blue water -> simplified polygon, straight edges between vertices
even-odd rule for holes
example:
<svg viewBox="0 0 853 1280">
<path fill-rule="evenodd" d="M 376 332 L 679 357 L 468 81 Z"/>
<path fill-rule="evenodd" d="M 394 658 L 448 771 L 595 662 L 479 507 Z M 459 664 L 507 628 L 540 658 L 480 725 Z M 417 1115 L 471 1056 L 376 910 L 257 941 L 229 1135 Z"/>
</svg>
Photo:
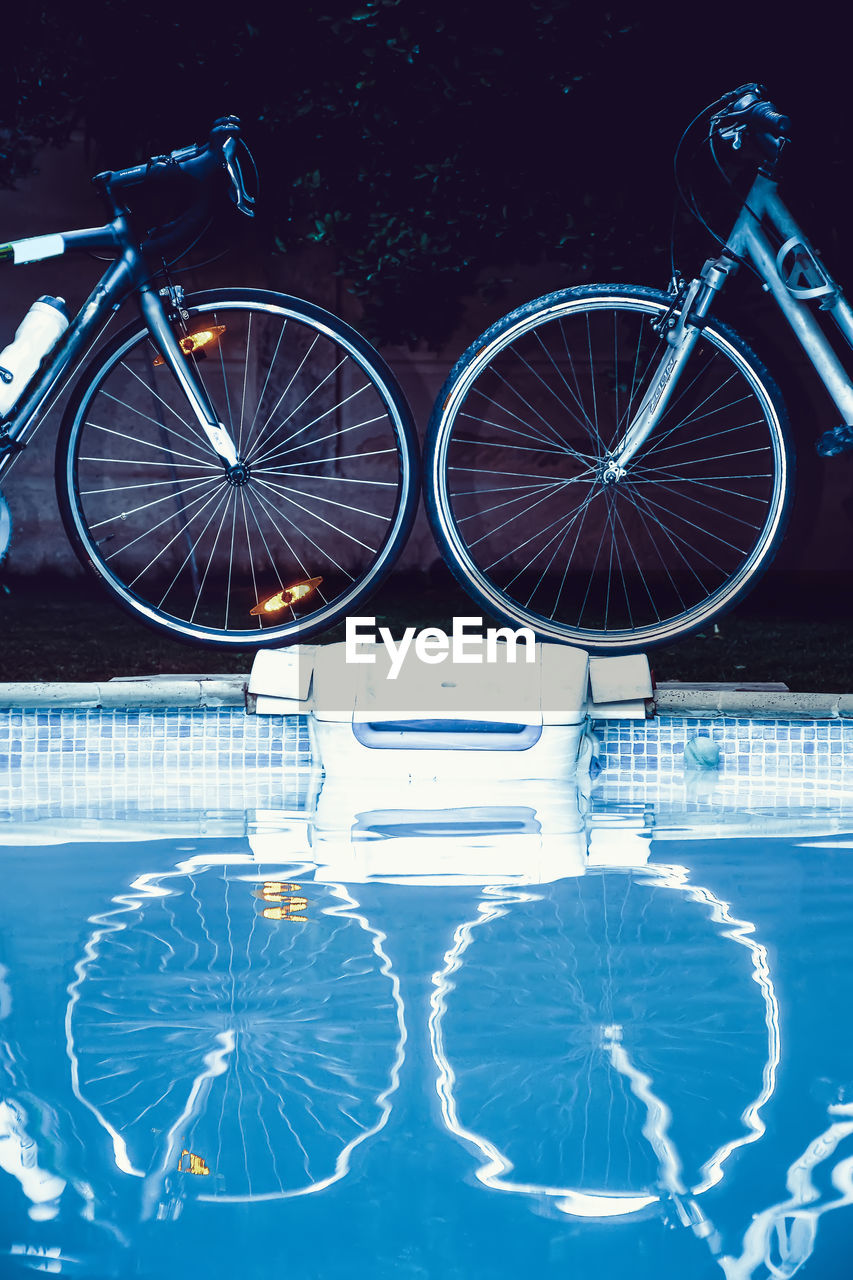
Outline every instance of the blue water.
<svg viewBox="0 0 853 1280">
<path fill-rule="evenodd" d="M 360 812 L 336 827 L 267 821 L 263 839 L 213 837 L 7 845 L 0 859 L 0 1275 L 290 1277 L 685 1277 L 849 1276 L 853 1237 L 853 984 L 849 964 L 853 901 L 853 815 L 792 812 L 786 825 L 749 812 L 717 823 L 643 803 L 585 802 L 570 792 L 538 813 L 535 804 Z"/>
</svg>

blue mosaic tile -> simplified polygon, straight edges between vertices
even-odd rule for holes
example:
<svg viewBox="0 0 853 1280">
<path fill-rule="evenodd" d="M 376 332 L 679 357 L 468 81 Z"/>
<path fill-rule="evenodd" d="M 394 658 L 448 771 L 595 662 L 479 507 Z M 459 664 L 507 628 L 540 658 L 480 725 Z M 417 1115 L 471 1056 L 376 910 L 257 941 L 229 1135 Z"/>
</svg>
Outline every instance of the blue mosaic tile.
<svg viewBox="0 0 853 1280">
<path fill-rule="evenodd" d="M 692 718 L 680 721 L 672 716 L 646 722 L 622 721 L 601 722 L 595 726 L 607 766 L 615 771 L 631 770 L 648 776 L 653 773 L 683 773 L 683 751 L 688 738 L 699 736 L 711 739 L 720 747 L 721 770 L 743 775 L 768 776 L 777 775 L 792 779 L 810 775 L 853 781 L 853 723 L 834 724 L 823 721 L 753 721 L 740 718 L 724 717 L 711 721 Z"/>
</svg>

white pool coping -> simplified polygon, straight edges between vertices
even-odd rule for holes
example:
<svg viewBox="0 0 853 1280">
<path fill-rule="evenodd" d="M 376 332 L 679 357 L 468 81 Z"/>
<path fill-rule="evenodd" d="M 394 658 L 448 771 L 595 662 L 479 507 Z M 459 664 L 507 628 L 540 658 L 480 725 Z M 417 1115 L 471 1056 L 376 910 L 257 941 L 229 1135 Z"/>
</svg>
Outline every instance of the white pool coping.
<svg viewBox="0 0 853 1280">
<path fill-rule="evenodd" d="M 21 708 L 63 708 L 87 710 L 102 708 L 217 708 L 232 706 L 245 706 L 248 675 L 119 677 L 102 682 L 0 682 L 0 709 Z"/>
<path fill-rule="evenodd" d="M 735 688 L 696 688 L 685 685 L 678 688 L 662 688 L 657 690 L 653 699 L 653 715 L 695 718 L 734 718 L 833 720 L 853 718 L 853 694 L 742 690 Z"/>
<path fill-rule="evenodd" d="M 103 708 L 215 708 L 243 706 L 252 711 L 251 699 L 247 701 L 248 673 L 231 675 L 121 677 L 99 682 L 0 682 L 0 708 L 77 708 L 85 710 Z M 670 716 L 709 719 L 725 717 L 770 719 L 853 720 L 853 693 L 815 693 L 749 689 L 727 686 L 715 687 L 683 685 L 658 688 L 653 698 L 647 701 L 647 717 Z"/>
</svg>

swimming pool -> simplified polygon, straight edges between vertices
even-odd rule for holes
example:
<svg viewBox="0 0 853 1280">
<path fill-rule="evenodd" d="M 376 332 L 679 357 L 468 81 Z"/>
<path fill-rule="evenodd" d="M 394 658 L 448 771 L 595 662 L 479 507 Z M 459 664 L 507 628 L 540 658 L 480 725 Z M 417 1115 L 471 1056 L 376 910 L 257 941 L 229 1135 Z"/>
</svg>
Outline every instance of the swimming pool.
<svg viewBox="0 0 853 1280">
<path fill-rule="evenodd" d="M 474 791 L 459 784 L 349 791 L 345 779 L 321 780 L 297 740 L 282 781 L 257 755 L 221 789 L 214 768 L 181 799 L 108 787 L 96 762 L 68 788 L 9 796 L 0 838 L 0 1097 L 0 1274 L 264 1276 L 276 1269 L 294 1277 L 718 1276 L 841 1275 L 853 1234 L 853 984 L 847 963 L 853 908 L 853 803 L 845 791 L 736 775 L 707 780 L 657 772 L 635 780 L 607 768 L 595 787 L 514 783 Z"/>
</svg>

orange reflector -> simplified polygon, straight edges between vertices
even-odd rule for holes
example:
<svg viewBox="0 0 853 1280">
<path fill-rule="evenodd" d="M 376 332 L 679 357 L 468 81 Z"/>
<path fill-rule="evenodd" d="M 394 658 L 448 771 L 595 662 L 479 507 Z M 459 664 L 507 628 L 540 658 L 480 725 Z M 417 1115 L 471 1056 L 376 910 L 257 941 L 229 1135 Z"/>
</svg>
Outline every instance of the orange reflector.
<svg viewBox="0 0 853 1280">
<path fill-rule="evenodd" d="M 301 890 L 301 885 L 283 882 L 265 882 L 261 888 L 255 890 L 255 897 L 266 902 L 278 903 L 289 900 L 284 896 Z"/>
<path fill-rule="evenodd" d="M 278 611 L 304 599 L 314 591 L 323 581 L 322 577 L 314 577 L 283 589 L 267 599 L 258 603 L 249 613 L 253 616 L 260 616 Z"/>
<path fill-rule="evenodd" d="M 203 329 L 179 339 L 179 344 L 183 352 L 188 355 L 214 342 L 225 330 L 225 325 L 218 325 Z M 163 365 L 165 361 L 163 355 L 157 355 L 153 362 L 154 366 Z"/>
<path fill-rule="evenodd" d="M 294 914 L 294 909 L 287 905 L 271 907 L 265 907 L 261 913 L 264 919 L 281 921 L 284 920 L 296 922 L 307 922 L 309 917 L 299 914 Z M 307 899 L 294 900 L 297 905 L 296 909 L 303 910 L 307 904 Z"/>
</svg>

